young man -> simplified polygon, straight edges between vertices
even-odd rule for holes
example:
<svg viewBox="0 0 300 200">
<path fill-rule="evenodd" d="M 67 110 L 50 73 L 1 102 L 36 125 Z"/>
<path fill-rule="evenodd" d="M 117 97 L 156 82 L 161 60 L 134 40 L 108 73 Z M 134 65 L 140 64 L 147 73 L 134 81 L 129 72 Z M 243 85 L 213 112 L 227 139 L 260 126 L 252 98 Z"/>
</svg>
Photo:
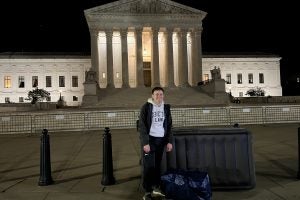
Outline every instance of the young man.
<svg viewBox="0 0 300 200">
<path fill-rule="evenodd" d="M 145 190 L 144 200 L 148 200 L 155 196 L 164 196 L 160 189 L 160 169 L 162 157 L 165 147 L 167 152 L 171 151 L 173 147 L 172 144 L 173 136 L 171 131 L 172 123 L 170 108 L 170 104 L 164 104 L 164 92 L 163 88 L 159 87 L 152 88 L 152 98 L 149 98 L 147 102 L 143 105 L 140 112 L 139 121 L 139 129 L 141 142 L 143 161 L 143 186 Z"/>
</svg>

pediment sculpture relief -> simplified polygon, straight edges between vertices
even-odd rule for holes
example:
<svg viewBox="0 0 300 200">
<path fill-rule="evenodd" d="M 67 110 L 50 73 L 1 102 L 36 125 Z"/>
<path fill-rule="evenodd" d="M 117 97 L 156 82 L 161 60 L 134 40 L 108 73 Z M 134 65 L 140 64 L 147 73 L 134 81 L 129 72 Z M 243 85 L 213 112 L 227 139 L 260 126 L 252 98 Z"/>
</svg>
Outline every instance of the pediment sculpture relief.
<svg viewBox="0 0 300 200">
<path fill-rule="evenodd" d="M 196 14 L 193 12 L 185 8 L 181 8 L 180 6 L 175 4 L 175 5 L 170 4 L 166 1 L 156 0 L 139 0 L 141 1 L 136 1 L 132 3 L 115 4 L 115 5 L 108 7 L 104 7 L 100 6 L 97 10 L 94 10 L 94 13 L 121 13 L 140 14 L 172 14 L 170 13 L 179 14 Z"/>
</svg>

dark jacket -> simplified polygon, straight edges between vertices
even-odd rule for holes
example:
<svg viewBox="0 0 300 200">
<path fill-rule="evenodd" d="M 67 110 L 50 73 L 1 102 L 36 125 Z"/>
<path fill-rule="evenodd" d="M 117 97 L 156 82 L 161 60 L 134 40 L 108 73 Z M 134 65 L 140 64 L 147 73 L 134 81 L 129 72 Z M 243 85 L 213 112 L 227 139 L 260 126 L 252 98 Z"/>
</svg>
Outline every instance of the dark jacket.
<svg viewBox="0 0 300 200">
<path fill-rule="evenodd" d="M 149 144 L 149 134 L 151 126 L 152 120 L 152 116 L 153 104 L 146 102 L 142 107 L 140 112 L 139 121 L 139 125 L 138 123 L 140 133 L 141 143 L 142 146 Z M 172 125 L 172 119 L 170 109 L 170 105 L 168 104 L 164 104 L 164 109 L 165 119 L 163 125 L 165 132 L 164 134 L 165 144 L 170 143 L 172 144 L 173 142 Z"/>
</svg>

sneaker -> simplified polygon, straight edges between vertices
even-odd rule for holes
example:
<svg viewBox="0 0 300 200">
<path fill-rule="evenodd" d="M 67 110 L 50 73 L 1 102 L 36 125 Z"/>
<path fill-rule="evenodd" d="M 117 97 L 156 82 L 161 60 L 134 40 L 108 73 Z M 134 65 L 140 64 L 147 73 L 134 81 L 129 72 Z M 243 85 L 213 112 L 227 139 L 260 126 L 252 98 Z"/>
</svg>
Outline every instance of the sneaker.
<svg viewBox="0 0 300 200">
<path fill-rule="evenodd" d="M 153 189 L 152 193 L 152 197 L 165 197 L 165 194 L 158 188 L 154 188 L 156 189 Z"/>
<path fill-rule="evenodd" d="M 147 192 L 148 193 L 145 193 L 144 197 L 143 195 L 143 200 L 152 200 L 151 193 Z"/>
</svg>

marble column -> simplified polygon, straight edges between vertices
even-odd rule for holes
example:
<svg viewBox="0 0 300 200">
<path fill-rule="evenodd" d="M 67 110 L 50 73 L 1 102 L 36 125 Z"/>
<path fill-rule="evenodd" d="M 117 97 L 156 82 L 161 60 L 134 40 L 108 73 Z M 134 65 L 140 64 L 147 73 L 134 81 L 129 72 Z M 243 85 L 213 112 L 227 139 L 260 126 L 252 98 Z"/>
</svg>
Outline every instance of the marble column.
<svg viewBox="0 0 300 200">
<path fill-rule="evenodd" d="M 90 30 L 91 44 L 91 70 L 96 72 L 96 79 L 98 83 L 99 81 L 99 62 L 98 45 L 98 39 L 99 31 L 97 30 Z"/>
<path fill-rule="evenodd" d="M 188 66 L 187 47 L 187 30 L 183 29 L 181 29 L 178 33 L 178 67 L 179 87 L 186 87 L 189 85 L 188 82 Z"/>
<path fill-rule="evenodd" d="M 151 64 L 151 86 L 153 87 L 160 86 L 159 66 L 159 53 L 158 38 L 158 34 L 159 28 L 155 27 L 152 27 L 152 33 L 151 31 L 152 38 L 151 38 L 152 43 L 152 47 Z"/>
<path fill-rule="evenodd" d="M 167 28 L 165 32 L 166 42 L 166 49 L 165 47 L 166 55 L 166 60 L 167 74 L 166 72 L 167 87 L 175 87 L 174 78 L 174 68 L 173 44 L 173 28 Z"/>
<path fill-rule="evenodd" d="M 191 86 L 197 86 L 198 81 L 199 83 L 199 78 L 201 75 L 199 73 L 199 56 L 198 45 L 196 39 L 197 35 L 196 37 L 197 32 L 194 29 L 191 33 L 191 58 L 192 62 L 191 65 L 190 72 L 189 72 L 191 76 Z"/>
<path fill-rule="evenodd" d="M 120 32 L 121 36 L 121 40 L 122 56 L 122 87 L 125 88 L 129 87 L 129 81 L 128 64 L 128 53 L 127 36 L 128 32 L 127 27 L 126 29 L 122 29 Z"/>
<path fill-rule="evenodd" d="M 112 39 L 113 31 L 111 29 L 107 29 L 106 31 L 105 29 L 106 38 L 107 60 L 107 88 L 111 88 L 114 87 L 114 82 L 113 65 L 113 54 L 112 43 Z"/>
<path fill-rule="evenodd" d="M 201 40 L 202 41 L 201 37 L 202 33 L 202 27 L 201 27 L 199 28 L 198 28 L 194 30 L 195 32 L 195 40 L 196 48 L 198 49 L 197 54 L 198 59 L 197 60 L 197 69 L 198 67 L 197 71 L 198 75 L 199 76 L 195 77 L 195 80 L 198 84 L 198 82 L 202 81 L 202 51 L 202 44 Z"/>
<path fill-rule="evenodd" d="M 185 86 L 189 86 L 188 79 L 188 64 L 187 47 L 187 31 L 186 29 L 182 29 L 181 31 L 182 37 L 182 53 L 181 51 L 182 55 L 182 86 L 187 87 Z"/>
<path fill-rule="evenodd" d="M 135 30 L 136 48 L 136 69 L 137 81 L 136 83 L 137 87 L 144 87 L 144 82 L 143 61 L 143 57 L 142 40 L 142 34 L 143 28 L 139 27 L 136 27 Z"/>
</svg>

